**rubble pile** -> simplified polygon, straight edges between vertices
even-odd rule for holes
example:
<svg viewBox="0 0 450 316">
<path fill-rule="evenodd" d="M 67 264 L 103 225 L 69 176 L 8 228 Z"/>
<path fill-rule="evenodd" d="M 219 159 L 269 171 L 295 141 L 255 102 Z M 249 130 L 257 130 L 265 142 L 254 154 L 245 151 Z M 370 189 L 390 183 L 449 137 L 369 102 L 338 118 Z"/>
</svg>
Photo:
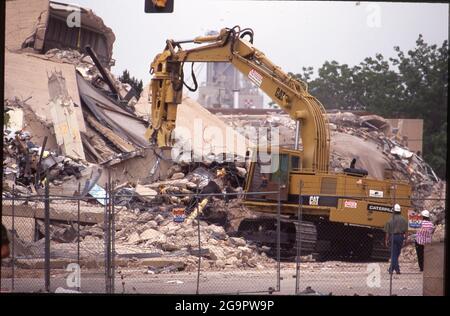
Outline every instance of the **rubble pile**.
<svg viewBox="0 0 450 316">
<path fill-rule="evenodd" d="M 73 179 L 80 179 L 82 170 L 88 168 L 88 163 L 70 157 L 57 155 L 56 153 L 45 150 L 40 146 L 32 142 L 32 136 L 29 132 L 22 130 L 17 131 L 15 130 L 5 129 L 3 137 L 3 196 L 10 194 L 13 189 L 20 195 L 28 195 L 37 194 L 39 189 L 43 187 L 43 180 L 46 179 L 52 184 L 56 186 L 60 185 L 64 182 Z"/>
<path fill-rule="evenodd" d="M 174 218 L 168 205 L 160 205 L 143 211 L 138 209 L 133 210 L 123 206 L 116 207 L 115 216 L 115 247 L 118 258 L 128 258 L 136 266 L 142 268 L 139 258 L 159 258 L 157 262 L 165 268 L 159 270 L 154 266 L 148 266 L 151 273 L 171 272 L 172 258 L 182 258 L 185 264 L 175 270 L 194 271 L 198 268 L 198 256 L 202 256 L 202 269 L 210 270 L 255 268 L 262 269 L 273 266 L 275 261 L 268 256 L 271 249 L 266 246 L 259 246 L 240 238 L 232 236 L 232 232 L 228 233 L 222 226 L 208 223 L 208 221 L 187 219 L 182 223 L 174 222 Z M 84 260 L 95 260 L 104 254 L 104 223 L 88 224 L 65 223 L 60 221 L 50 221 L 50 234 L 52 254 L 67 258 L 76 256 L 76 243 L 78 239 L 78 228 L 80 241 L 80 257 Z M 15 236 L 16 255 L 22 258 L 44 255 L 44 237 L 35 242 L 26 242 Z M 229 208 L 222 210 L 237 215 L 240 207 L 237 203 L 230 203 Z M 37 230 L 42 237 L 45 233 L 44 220 L 37 220 Z M 76 210 L 76 203 L 64 201 L 64 208 L 70 206 Z M 96 207 L 91 203 L 83 202 L 83 208 L 88 207 Z M 200 232 L 200 249 L 198 236 Z"/>
<path fill-rule="evenodd" d="M 156 204 L 160 205 L 166 203 L 177 206 L 187 206 L 190 213 L 194 205 L 193 195 L 197 193 L 202 194 L 214 194 L 227 200 L 233 199 L 237 198 L 238 193 L 242 191 L 242 187 L 245 181 L 246 169 L 242 167 L 243 163 L 222 162 L 200 163 L 187 163 L 175 164 L 167 170 L 168 179 L 153 182 L 148 184 L 139 184 L 127 183 L 121 184 L 115 187 L 116 205 L 125 205 L 132 209 L 139 208 L 143 209 Z M 223 197 L 221 193 L 228 193 L 232 195 Z"/>
<path fill-rule="evenodd" d="M 117 214 L 116 227 L 116 245 L 125 245 L 136 246 L 146 252 L 150 252 L 165 256 L 175 255 L 187 258 L 188 265 L 186 270 L 194 270 L 198 262 L 199 249 L 198 230 L 200 228 L 200 243 L 201 247 L 200 254 L 206 263 L 203 268 L 220 269 L 228 267 L 232 268 L 261 267 L 265 264 L 273 263 L 273 259 L 266 257 L 267 247 L 260 248 L 252 244 L 248 244 L 243 238 L 230 237 L 222 226 L 209 224 L 205 221 L 187 220 L 182 223 L 175 223 L 172 215 L 163 205 L 148 211 L 131 211 L 126 208 L 121 209 Z"/>
</svg>

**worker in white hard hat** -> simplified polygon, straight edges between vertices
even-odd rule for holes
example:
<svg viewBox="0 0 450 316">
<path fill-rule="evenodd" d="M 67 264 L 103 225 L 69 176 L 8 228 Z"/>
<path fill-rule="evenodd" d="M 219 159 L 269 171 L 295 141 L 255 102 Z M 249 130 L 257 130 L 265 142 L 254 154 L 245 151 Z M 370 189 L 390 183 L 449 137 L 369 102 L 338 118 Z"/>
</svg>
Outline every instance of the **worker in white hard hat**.
<svg viewBox="0 0 450 316">
<path fill-rule="evenodd" d="M 401 250 L 403 246 L 408 228 L 408 223 L 406 219 L 401 215 L 401 208 L 399 204 L 395 204 L 393 208 L 393 215 L 390 220 L 386 223 L 384 228 L 386 233 L 385 238 L 385 246 L 391 248 L 391 264 L 388 271 L 391 275 L 394 271 L 398 274 L 400 274 L 400 268 L 398 260 Z"/>
<path fill-rule="evenodd" d="M 424 245 L 432 243 L 432 236 L 435 230 L 435 226 L 430 220 L 430 212 L 427 210 L 423 210 L 421 213 L 422 218 L 421 225 L 420 229 L 416 233 L 415 245 L 418 261 L 420 271 L 423 271 L 424 265 Z"/>
</svg>

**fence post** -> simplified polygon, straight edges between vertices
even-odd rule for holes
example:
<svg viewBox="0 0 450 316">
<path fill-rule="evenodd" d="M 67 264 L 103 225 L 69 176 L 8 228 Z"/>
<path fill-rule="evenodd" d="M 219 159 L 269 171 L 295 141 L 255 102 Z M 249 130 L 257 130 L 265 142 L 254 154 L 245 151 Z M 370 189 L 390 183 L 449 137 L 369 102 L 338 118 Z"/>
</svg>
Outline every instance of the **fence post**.
<svg viewBox="0 0 450 316">
<path fill-rule="evenodd" d="M 389 295 L 389 296 L 393 296 L 392 295 L 393 275 L 394 271 L 390 269 L 392 266 L 393 255 L 394 243 L 394 235 L 395 234 L 391 233 L 391 251 L 391 258 L 389 270 L 390 276 Z M 396 184 L 394 184 L 393 187 L 393 198 L 394 196 L 393 203 L 395 207 L 396 199 Z M 395 218 L 394 217 L 394 209 L 392 209 L 392 214 L 391 219 Z"/>
<path fill-rule="evenodd" d="M 200 294 L 199 293 L 200 274 L 201 270 L 201 243 L 200 228 L 200 224 L 199 217 L 200 213 L 199 211 L 196 217 L 197 217 L 197 223 L 198 243 L 198 267 L 197 280 L 196 295 Z M 197 194 L 195 198 L 196 201 L 195 206 L 196 204 L 199 209 L 199 199 Z M 198 195 L 199 191 L 199 184 L 197 184 L 196 194 L 197 193 Z"/>
<path fill-rule="evenodd" d="M 108 215 L 108 195 L 109 183 L 106 183 L 105 189 L 104 206 L 104 220 L 103 224 L 104 236 L 104 265 L 105 271 L 104 269 L 105 277 L 105 293 L 109 294 L 109 253 L 108 248 L 109 250 L 109 244 Z"/>
<path fill-rule="evenodd" d="M 281 251 L 280 237 L 281 231 L 281 223 L 280 219 L 281 215 L 281 175 L 280 175 L 278 183 L 278 190 L 277 217 L 277 291 L 279 292 L 281 289 L 281 265 L 280 261 Z"/>
<path fill-rule="evenodd" d="M 45 219 L 45 265 L 44 263 L 45 269 L 45 291 L 50 293 L 50 212 L 49 189 L 49 182 L 47 174 L 45 184 L 45 197 L 44 199 L 45 203 L 44 207 Z"/>
<path fill-rule="evenodd" d="M 109 195 L 111 214 L 110 213 L 111 219 L 110 217 L 111 225 L 111 241 L 110 239 L 111 247 L 111 293 L 115 293 L 115 218 L 114 197 L 114 188 L 112 184 L 110 182 L 110 193 Z M 110 176 L 110 172 L 109 175 L 109 179 L 111 179 Z"/>
<path fill-rule="evenodd" d="M 80 209 L 81 189 L 81 185 L 79 182 L 78 187 L 78 192 L 77 207 L 77 263 L 79 268 L 81 269 L 80 264 Z M 77 291 L 80 291 L 80 282 L 78 282 Z"/>
<path fill-rule="evenodd" d="M 299 197 L 298 202 L 297 217 L 296 238 L 296 243 L 297 247 L 296 252 L 296 281 L 295 294 L 299 294 L 300 278 L 300 267 L 301 245 L 301 236 L 300 231 L 301 227 L 302 207 L 302 193 L 301 191 L 303 183 L 301 179 L 299 182 Z"/>
<path fill-rule="evenodd" d="M 15 284 L 15 232 L 15 187 L 13 184 L 12 193 L 12 238 L 11 236 L 12 241 L 11 245 L 12 261 L 12 272 L 11 287 L 11 291 L 14 292 Z"/>
</svg>

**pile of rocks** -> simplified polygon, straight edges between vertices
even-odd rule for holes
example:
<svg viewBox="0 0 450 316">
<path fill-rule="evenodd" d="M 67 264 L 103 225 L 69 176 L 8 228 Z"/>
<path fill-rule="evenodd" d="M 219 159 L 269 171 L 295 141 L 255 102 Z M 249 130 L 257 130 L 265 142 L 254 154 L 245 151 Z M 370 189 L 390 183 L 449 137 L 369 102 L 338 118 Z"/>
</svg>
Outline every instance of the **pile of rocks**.
<svg viewBox="0 0 450 316">
<path fill-rule="evenodd" d="M 116 220 L 116 244 L 135 246 L 147 252 L 152 252 L 164 256 L 172 255 L 190 258 L 193 268 L 198 262 L 199 253 L 205 262 L 204 268 L 221 269 L 228 267 L 233 268 L 258 267 L 263 268 L 265 264 L 270 264 L 275 262 L 265 254 L 271 249 L 267 247 L 260 248 L 253 244 L 247 242 L 243 239 L 229 236 L 223 227 L 213 224 L 209 224 L 205 221 L 187 220 L 182 223 L 175 223 L 172 216 L 163 210 L 155 210 L 148 212 L 130 211 L 125 208 L 118 212 Z M 200 234 L 200 245 L 199 242 L 199 232 Z"/>
</svg>

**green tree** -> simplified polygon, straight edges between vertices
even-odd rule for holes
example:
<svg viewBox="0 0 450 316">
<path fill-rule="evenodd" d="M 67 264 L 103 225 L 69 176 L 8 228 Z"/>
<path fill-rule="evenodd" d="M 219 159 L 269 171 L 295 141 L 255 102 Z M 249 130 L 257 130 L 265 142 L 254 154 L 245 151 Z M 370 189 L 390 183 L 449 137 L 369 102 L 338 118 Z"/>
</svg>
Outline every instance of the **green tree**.
<svg viewBox="0 0 450 316">
<path fill-rule="evenodd" d="M 398 46 L 393 48 L 397 56 L 387 60 L 380 54 L 366 58 L 356 66 L 350 67 L 345 64 L 340 64 L 336 61 L 326 62 L 317 70 L 317 77 L 313 79 L 314 71 L 312 67 L 303 67 L 302 72 L 293 76 L 308 83 L 310 93 L 318 98 L 327 109 L 334 108 L 346 110 L 364 109 L 373 113 L 386 117 L 418 118 L 424 120 L 423 145 L 425 158 L 441 178 L 445 178 L 447 142 L 448 70 L 448 41 L 444 41 L 440 47 L 436 45 L 429 45 L 424 41 L 423 36 L 419 35 L 414 49 L 410 50 L 405 54 Z"/>
<path fill-rule="evenodd" d="M 129 71 L 125 69 L 122 74 L 123 75 L 119 76 L 119 80 L 123 83 L 126 83 L 131 85 L 135 92 L 136 99 L 140 100 L 139 99 L 143 90 L 143 84 L 142 80 L 139 80 L 134 77 L 131 77 Z"/>
<path fill-rule="evenodd" d="M 448 96 L 448 42 L 446 39 L 441 46 L 433 45 L 428 45 L 420 34 L 416 42 L 416 47 L 408 51 L 406 56 L 401 50 L 399 46 L 394 48 L 397 53 L 397 57 L 391 59 L 394 66 L 398 67 L 403 87 L 403 102 L 399 103 L 399 112 L 411 118 L 422 118 L 424 121 L 423 145 L 424 149 L 424 157 L 436 171 L 440 177 L 445 177 L 446 165 L 447 143 L 447 118 Z"/>
</svg>

